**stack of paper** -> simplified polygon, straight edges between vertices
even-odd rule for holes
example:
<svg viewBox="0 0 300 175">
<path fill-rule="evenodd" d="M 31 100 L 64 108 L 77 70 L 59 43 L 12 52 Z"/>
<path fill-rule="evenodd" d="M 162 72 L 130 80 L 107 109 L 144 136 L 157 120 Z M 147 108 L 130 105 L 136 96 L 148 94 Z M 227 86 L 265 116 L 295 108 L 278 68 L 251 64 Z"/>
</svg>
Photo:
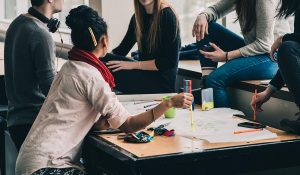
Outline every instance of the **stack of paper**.
<svg viewBox="0 0 300 175">
<path fill-rule="evenodd" d="M 240 111 L 235 110 L 228 108 L 216 108 L 209 111 L 202 111 L 199 109 L 195 109 L 194 114 L 195 131 L 193 132 L 190 124 L 189 111 L 188 109 L 176 109 L 176 117 L 172 119 L 167 119 L 163 117 L 159 119 L 149 127 L 154 127 L 163 124 L 170 123 L 166 128 L 175 130 L 176 135 L 189 138 L 195 138 L 199 139 L 206 140 L 212 143 L 233 142 L 256 141 L 254 140 L 272 139 L 277 138 L 276 134 L 264 129 L 262 131 L 250 132 L 238 134 L 234 134 L 235 130 L 236 131 L 248 130 L 248 128 L 238 127 L 237 124 L 246 121 L 242 119 L 234 116 L 234 114 L 244 114 Z M 154 107 L 158 104 L 157 99 L 161 99 L 165 94 L 158 94 L 156 95 L 150 95 L 118 96 L 121 102 L 130 113 L 134 114 L 138 114 L 143 112 Z"/>
</svg>

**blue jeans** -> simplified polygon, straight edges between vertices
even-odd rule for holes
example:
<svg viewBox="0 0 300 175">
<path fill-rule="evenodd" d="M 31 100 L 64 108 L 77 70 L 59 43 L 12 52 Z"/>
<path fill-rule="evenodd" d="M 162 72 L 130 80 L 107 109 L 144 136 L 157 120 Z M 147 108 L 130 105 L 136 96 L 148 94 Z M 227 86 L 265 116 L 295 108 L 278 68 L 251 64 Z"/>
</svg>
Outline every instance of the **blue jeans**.
<svg viewBox="0 0 300 175">
<path fill-rule="evenodd" d="M 230 100 L 228 96 L 226 88 L 230 85 L 244 80 L 250 80 L 271 79 L 276 73 L 278 69 L 278 65 L 269 58 L 268 54 L 263 54 L 254 56 L 236 58 L 228 62 L 210 73 L 205 82 L 207 88 L 213 88 L 214 92 L 214 97 L 215 107 L 230 107 Z M 198 43 L 199 47 L 209 42 L 212 42 L 219 46 L 222 50 L 226 51 L 230 51 L 238 49 L 245 46 L 244 39 L 222 26 L 214 22 L 209 24 L 209 35 L 206 36 L 204 40 L 203 40 Z M 200 63 L 202 59 L 206 59 L 204 58 L 200 58 Z M 250 101 L 250 99 L 246 99 Z"/>
</svg>

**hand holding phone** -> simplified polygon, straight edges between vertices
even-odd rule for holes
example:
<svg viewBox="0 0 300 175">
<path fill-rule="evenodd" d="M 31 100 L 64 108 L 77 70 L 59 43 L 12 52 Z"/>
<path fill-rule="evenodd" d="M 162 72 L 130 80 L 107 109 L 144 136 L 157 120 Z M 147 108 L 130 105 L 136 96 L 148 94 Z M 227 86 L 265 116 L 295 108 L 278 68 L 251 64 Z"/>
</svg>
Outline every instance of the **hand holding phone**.
<svg viewBox="0 0 300 175">
<path fill-rule="evenodd" d="M 206 52 L 212 52 L 216 50 L 212 47 L 213 46 L 208 45 L 205 45 L 200 49 Z"/>
</svg>

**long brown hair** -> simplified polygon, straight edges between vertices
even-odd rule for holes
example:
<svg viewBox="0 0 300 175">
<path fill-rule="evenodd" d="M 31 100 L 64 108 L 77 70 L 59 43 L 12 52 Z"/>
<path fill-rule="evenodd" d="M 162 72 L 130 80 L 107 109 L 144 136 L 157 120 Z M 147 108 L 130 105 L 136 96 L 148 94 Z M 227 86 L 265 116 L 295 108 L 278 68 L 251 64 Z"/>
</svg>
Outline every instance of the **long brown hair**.
<svg viewBox="0 0 300 175">
<path fill-rule="evenodd" d="M 173 8 L 168 3 L 163 0 L 154 0 L 153 13 L 153 20 L 150 26 L 148 36 L 143 36 L 144 26 L 144 18 L 143 18 L 146 14 L 146 12 L 139 0 L 134 0 L 135 15 L 136 33 L 136 38 L 138 45 L 139 50 L 141 51 L 145 51 L 149 53 L 151 53 L 158 50 L 159 45 L 161 37 L 161 28 L 160 24 L 161 20 L 161 12 L 163 8 L 169 7 L 173 10 L 174 14 L 176 14 Z M 144 48 L 142 48 L 142 44 L 141 42 L 143 38 L 147 39 L 147 43 L 149 43 L 149 47 L 148 50 L 144 50 Z M 179 24 L 178 19 L 176 16 L 177 21 L 177 25 L 176 36 L 178 31 L 179 31 Z"/>
<path fill-rule="evenodd" d="M 290 16 L 295 14 L 296 11 L 300 9 L 300 1 L 298 0 L 281 0 L 277 8 L 278 12 L 276 16 L 278 18 L 282 18 L 282 17 L 286 18 Z"/>
<path fill-rule="evenodd" d="M 257 20 L 256 15 L 256 0 L 236 0 L 235 4 L 236 6 L 236 11 L 238 18 L 237 20 L 239 20 L 242 29 L 241 29 L 243 34 L 250 32 L 252 28 L 256 25 Z"/>
</svg>

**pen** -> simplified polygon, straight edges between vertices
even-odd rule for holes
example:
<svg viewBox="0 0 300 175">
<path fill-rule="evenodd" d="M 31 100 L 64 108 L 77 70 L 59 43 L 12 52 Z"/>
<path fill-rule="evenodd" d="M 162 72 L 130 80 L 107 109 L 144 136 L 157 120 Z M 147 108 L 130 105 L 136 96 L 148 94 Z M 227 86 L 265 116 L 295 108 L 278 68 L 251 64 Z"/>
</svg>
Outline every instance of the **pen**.
<svg viewBox="0 0 300 175">
<path fill-rule="evenodd" d="M 157 103 L 153 104 L 150 104 L 143 107 L 146 108 L 157 105 Z"/>
<path fill-rule="evenodd" d="M 264 129 L 248 129 L 250 130 L 246 130 L 234 131 L 234 134 L 239 134 L 252 132 L 261 131 Z"/>
<path fill-rule="evenodd" d="M 190 80 L 184 80 L 184 92 L 188 93 L 192 93 L 192 81 Z M 190 111 L 190 115 L 189 113 L 190 117 L 190 122 L 192 130 L 193 131 L 195 131 L 195 127 L 193 115 L 193 106 L 191 105 L 189 109 Z"/>
<path fill-rule="evenodd" d="M 139 102 L 134 102 L 134 104 L 139 104 L 152 102 L 150 101 L 137 101 Z"/>
<path fill-rule="evenodd" d="M 254 122 L 256 122 L 256 103 L 254 105 L 253 118 Z M 254 95 L 254 99 L 256 102 L 257 97 L 257 89 L 255 89 Z"/>
</svg>

